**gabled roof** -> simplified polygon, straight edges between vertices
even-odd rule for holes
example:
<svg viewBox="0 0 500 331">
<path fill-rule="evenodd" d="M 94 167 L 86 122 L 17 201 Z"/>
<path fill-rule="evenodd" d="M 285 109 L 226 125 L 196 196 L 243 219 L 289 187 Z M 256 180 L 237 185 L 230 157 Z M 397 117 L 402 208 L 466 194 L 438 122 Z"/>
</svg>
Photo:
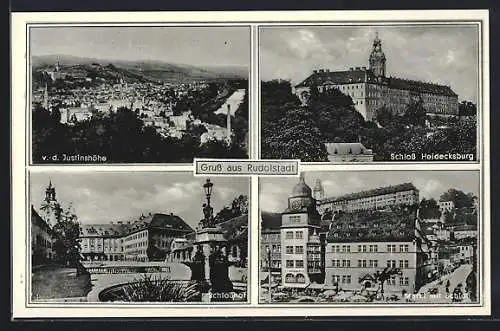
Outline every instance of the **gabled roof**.
<svg viewBox="0 0 500 331">
<path fill-rule="evenodd" d="M 394 210 L 386 211 L 375 211 L 373 210 L 348 213 L 339 213 L 331 224 L 327 237 L 327 242 L 357 242 L 372 241 L 376 242 L 403 241 L 411 241 L 416 238 L 416 229 L 415 224 L 416 216 L 416 212 L 415 208 L 395 208 Z"/>
<path fill-rule="evenodd" d="M 328 85 L 332 85 L 351 84 L 365 82 L 370 82 L 387 85 L 391 88 L 403 90 L 409 90 L 421 93 L 425 93 L 452 96 L 458 96 L 449 86 L 426 82 L 405 79 L 394 77 L 383 77 L 379 83 L 372 70 L 368 69 L 357 68 L 352 70 L 336 71 L 330 71 L 324 70 L 316 71 L 294 87 L 298 88 L 311 86 L 314 82 L 317 86 Z"/>
<path fill-rule="evenodd" d="M 315 71 L 303 81 L 295 86 L 296 88 L 301 87 L 309 87 L 314 83 L 319 86 L 323 85 L 327 85 L 350 84 L 360 82 L 364 82 L 365 80 L 370 81 L 376 79 L 371 70 L 353 69 L 354 70 L 336 71 Z"/>
<path fill-rule="evenodd" d="M 100 224 L 80 224 L 80 237 L 117 237 L 125 235 L 128 231 L 127 224 L 119 223 L 104 223 Z"/>
<path fill-rule="evenodd" d="M 389 77 L 391 78 L 387 78 L 388 86 L 392 88 L 404 90 L 410 90 L 415 91 L 420 93 L 424 93 L 444 95 L 451 96 L 459 96 L 448 86 L 431 83 L 419 81 L 403 79 L 394 77 Z"/>
<path fill-rule="evenodd" d="M 365 154 L 369 155 L 372 154 L 372 150 L 367 148 L 360 143 L 350 143 L 341 142 L 337 143 L 325 143 L 326 149 L 329 155 L 356 155 Z"/>
<path fill-rule="evenodd" d="M 52 231 L 50 226 L 38 213 L 34 208 L 35 207 L 31 206 L 31 220 L 32 224 L 36 225 L 48 232 Z"/>
</svg>

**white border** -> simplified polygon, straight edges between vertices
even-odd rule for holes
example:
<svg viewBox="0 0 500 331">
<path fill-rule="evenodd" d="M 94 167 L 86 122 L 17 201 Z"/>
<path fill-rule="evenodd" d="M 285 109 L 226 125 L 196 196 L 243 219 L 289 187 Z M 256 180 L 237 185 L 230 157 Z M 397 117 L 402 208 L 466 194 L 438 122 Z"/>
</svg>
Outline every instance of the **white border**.
<svg viewBox="0 0 500 331">
<path fill-rule="evenodd" d="M 491 314 L 490 281 L 490 234 L 489 103 L 489 23 L 487 10 L 438 10 L 420 11 L 299 11 L 278 12 L 274 11 L 255 12 L 114 12 L 70 13 L 13 13 L 11 18 L 12 62 L 12 132 L 12 241 L 13 245 L 12 256 L 12 312 L 14 318 L 93 317 L 191 317 L 298 316 L 334 316 L 421 315 L 432 316 L 455 315 L 487 315 Z M 320 170 L 432 170 L 481 170 L 482 188 L 481 206 L 484 222 L 482 227 L 483 249 L 483 307 L 468 307 L 454 306 L 430 308 L 414 306 L 403 307 L 397 306 L 366 307 L 358 306 L 338 307 L 313 305 L 288 307 L 258 305 L 258 290 L 251 291 L 251 304 L 234 306 L 215 306 L 117 305 L 90 304 L 80 305 L 67 303 L 63 305 L 42 307 L 26 307 L 25 283 L 26 279 L 25 270 L 29 248 L 25 244 L 26 227 L 29 222 L 25 216 L 27 185 L 26 181 L 28 169 L 36 171 L 95 171 L 136 171 L 193 170 L 192 165 L 165 166 L 157 165 L 134 165 L 88 166 L 82 167 L 70 165 L 58 166 L 29 166 L 25 148 L 26 144 L 27 87 L 26 76 L 26 23 L 62 24 L 74 22 L 99 23 L 103 22 L 152 24 L 205 23 L 227 25 L 252 25 L 251 45 L 257 46 L 257 25 L 283 24 L 288 25 L 299 23 L 309 24 L 370 21 L 375 23 L 388 20 L 398 22 L 417 21 L 462 20 L 483 21 L 482 77 L 481 128 L 480 134 L 483 138 L 483 145 L 479 146 L 481 163 L 475 164 L 414 164 L 410 163 L 400 164 L 347 165 L 301 164 L 301 171 Z M 256 78 L 257 47 L 253 47 L 251 58 L 252 75 L 249 81 L 250 127 L 250 154 L 254 160 L 258 152 L 258 138 L 255 134 L 259 128 L 259 82 Z M 258 269 L 259 261 L 257 236 L 251 236 L 251 256 L 250 285 L 254 289 L 258 288 Z M 251 229 L 255 234 L 259 227 L 258 207 L 256 203 L 251 203 Z M 251 179 L 252 202 L 258 198 L 257 176 Z"/>
</svg>

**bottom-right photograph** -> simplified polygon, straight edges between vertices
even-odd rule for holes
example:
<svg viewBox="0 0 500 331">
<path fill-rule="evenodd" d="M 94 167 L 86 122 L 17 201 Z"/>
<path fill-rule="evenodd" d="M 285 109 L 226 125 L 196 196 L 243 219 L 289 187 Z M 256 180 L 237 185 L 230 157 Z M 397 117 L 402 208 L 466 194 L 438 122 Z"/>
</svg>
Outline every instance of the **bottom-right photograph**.
<svg viewBox="0 0 500 331">
<path fill-rule="evenodd" d="M 476 305 L 481 302 L 482 285 L 481 276 L 482 249 L 480 200 L 481 192 L 479 171 L 415 171 L 392 170 L 388 171 L 313 171 L 301 173 L 299 178 L 284 177 L 263 178 L 259 179 L 260 243 L 259 302 L 277 304 L 410 304 L 430 305 L 439 304 Z"/>
</svg>

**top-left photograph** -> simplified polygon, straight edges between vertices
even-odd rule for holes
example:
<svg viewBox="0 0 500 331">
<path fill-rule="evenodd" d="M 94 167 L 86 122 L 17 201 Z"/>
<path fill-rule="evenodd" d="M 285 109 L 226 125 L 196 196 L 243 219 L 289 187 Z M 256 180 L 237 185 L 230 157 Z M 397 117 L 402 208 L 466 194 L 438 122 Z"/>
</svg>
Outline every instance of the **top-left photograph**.
<svg viewBox="0 0 500 331">
<path fill-rule="evenodd" d="M 194 158 L 248 158 L 249 126 L 250 27 L 246 26 L 35 26 L 28 27 L 30 87 L 31 158 L 33 164 L 163 163 L 192 163 Z"/>
</svg>

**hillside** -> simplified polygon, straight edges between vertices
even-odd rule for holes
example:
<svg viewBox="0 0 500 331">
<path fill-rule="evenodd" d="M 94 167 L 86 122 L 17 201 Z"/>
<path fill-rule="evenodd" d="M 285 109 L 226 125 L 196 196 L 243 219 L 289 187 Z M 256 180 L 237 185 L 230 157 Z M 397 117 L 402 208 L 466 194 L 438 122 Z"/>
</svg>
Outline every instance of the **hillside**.
<svg viewBox="0 0 500 331">
<path fill-rule="evenodd" d="M 114 61 L 65 55 L 45 55 L 43 56 L 32 56 L 32 63 L 33 71 L 35 72 L 52 67 L 59 62 L 63 70 L 75 68 L 85 71 L 92 74 L 97 68 L 100 72 L 98 76 L 104 75 L 104 78 L 109 77 L 123 77 L 125 81 L 163 81 L 177 83 L 198 80 L 242 79 L 248 79 L 248 68 L 244 67 L 219 66 L 201 67 L 148 60 L 144 61 Z"/>
</svg>

